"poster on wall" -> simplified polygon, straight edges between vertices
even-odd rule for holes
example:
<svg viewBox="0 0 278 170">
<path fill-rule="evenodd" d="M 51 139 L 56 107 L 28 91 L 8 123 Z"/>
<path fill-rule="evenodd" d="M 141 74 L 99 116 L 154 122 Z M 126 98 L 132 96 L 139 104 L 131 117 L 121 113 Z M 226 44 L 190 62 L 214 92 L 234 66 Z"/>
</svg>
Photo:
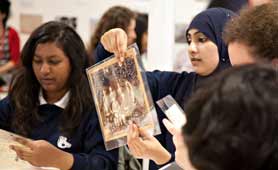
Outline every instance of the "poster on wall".
<svg viewBox="0 0 278 170">
<path fill-rule="evenodd" d="M 21 7 L 23 7 L 30 8 L 34 6 L 33 2 L 34 4 L 34 1 L 32 0 L 19 0 Z"/>
<path fill-rule="evenodd" d="M 58 16 L 54 19 L 57 21 L 59 21 L 66 24 L 70 26 L 76 30 L 77 28 L 77 17 L 67 16 Z"/>
<path fill-rule="evenodd" d="M 175 42 L 178 43 L 186 43 L 186 30 L 188 26 L 187 24 L 183 23 L 176 23 L 175 26 Z"/>
<path fill-rule="evenodd" d="M 35 29 L 42 24 L 43 20 L 42 16 L 37 14 L 20 14 L 20 32 L 22 33 L 29 34 Z"/>
</svg>

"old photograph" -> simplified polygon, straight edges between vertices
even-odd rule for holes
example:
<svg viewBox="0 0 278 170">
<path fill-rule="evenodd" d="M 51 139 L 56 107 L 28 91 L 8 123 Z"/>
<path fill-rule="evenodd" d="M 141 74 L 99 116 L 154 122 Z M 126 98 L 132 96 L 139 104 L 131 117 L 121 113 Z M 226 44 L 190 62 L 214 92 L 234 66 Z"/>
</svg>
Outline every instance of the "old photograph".
<svg viewBox="0 0 278 170">
<path fill-rule="evenodd" d="M 101 64 L 92 67 L 87 70 L 92 92 L 94 96 L 95 101 L 105 142 L 121 138 L 127 136 L 128 126 L 131 121 L 135 123 L 140 127 L 150 129 L 154 128 L 153 117 L 152 119 L 151 109 L 142 77 L 137 61 L 135 48 L 130 48 L 127 52 L 123 62 L 121 62 L 115 57 L 109 59 Z"/>
</svg>

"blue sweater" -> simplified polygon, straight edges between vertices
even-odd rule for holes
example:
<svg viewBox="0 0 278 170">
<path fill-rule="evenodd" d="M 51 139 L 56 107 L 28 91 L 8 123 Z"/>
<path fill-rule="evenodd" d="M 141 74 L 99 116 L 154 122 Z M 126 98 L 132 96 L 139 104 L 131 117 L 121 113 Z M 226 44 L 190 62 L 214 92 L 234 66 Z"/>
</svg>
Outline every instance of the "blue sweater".
<svg viewBox="0 0 278 170">
<path fill-rule="evenodd" d="M 34 128 L 29 137 L 34 140 L 45 140 L 49 142 L 53 145 L 62 150 L 73 154 L 74 160 L 71 170 L 113 170 L 117 169 L 118 155 L 118 150 L 116 149 L 109 151 L 105 151 L 103 140 L 96 112 L 89 113 L 85 116 L 80 124 L 79 128 L 75 131 L 73 135 L 67 139 L 67 142 L 71 144 L 71 147 L 62 149 L 58 147 L 57 143 L 60 136 L 63 136 L 59 130 L 60 120 L 60 116 L 63 111 L 63 109 L 54 105 L 46 104 L 44 105 L 40 105 L 38 109 L 39 114 L 42 116 L 42 122 L 38 126 Z M 15 131 L 10 127 L 13 114 L 13 108 L 10 103 L 9 98 L 6 98 L 0 101 L 0 128 L 13 132 Z"/>
<path fill-rule="evenodd" d="M 195 73 L 189 73 L 185 72 L 181 73 L 169 72 L 156 71 L 152 72 L 146 72 L 147 79 L 153 100 L 155 102 L 169 94 L 176 100 L 178 104 L 185 107 L 186 102 L 195 90 L 197 87 L 197 83 L 199 87 L 201 82 L 204 78 L 200 77 Z M 172 157 L 170 161 L 165 164 L 175 160 L 174 159 L 175 148 L 172 140 L 172 136 L 167 130 L 163 124 L 162 121 L 163 118 L 166 118 L 165 114 L 163 113 L 155 103 L 156 108 L 161 129 L 161 134 L 156 136 L 159 141 L 172 155 Z M 103 60 L 113 54 L 106 51 L 100 43 L 96 49 L 95 61 L 98 62 Z M 151 160 L 149 169 L 154 170 L 158 169 L 164 165 L 158 166 Z"/>
</svg>

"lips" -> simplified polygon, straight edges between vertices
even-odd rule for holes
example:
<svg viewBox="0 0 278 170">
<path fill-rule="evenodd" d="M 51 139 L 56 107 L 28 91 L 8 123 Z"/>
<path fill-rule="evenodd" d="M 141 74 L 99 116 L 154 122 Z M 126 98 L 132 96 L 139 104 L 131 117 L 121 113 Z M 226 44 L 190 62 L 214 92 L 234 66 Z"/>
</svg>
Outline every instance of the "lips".
<svg viewBox="0 0 278 170">
<path fill-rule="evenodd" d="M 46 78 L 45 79 L 41 79 L 41 83 L 47 85 L 53 84 L 54 83 L 54 79 Z"/>
<path fill-rule="evenodd" d="M 193 58 L 191 58 L 191 62 L 193 66 L 194 66 L 201 62 L 201 59 Z"/>
<path fill-rule="evenodd" d="M 201 61 L 201 59 L 195 58 L 191 58 L 191 61 Z"/>
</svg>

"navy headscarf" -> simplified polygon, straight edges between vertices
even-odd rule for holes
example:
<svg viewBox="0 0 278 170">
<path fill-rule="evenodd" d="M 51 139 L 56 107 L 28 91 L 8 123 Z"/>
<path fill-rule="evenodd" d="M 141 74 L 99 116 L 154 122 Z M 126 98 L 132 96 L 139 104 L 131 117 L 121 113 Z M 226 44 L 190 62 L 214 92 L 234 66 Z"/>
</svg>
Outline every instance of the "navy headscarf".
<svg viewBox="0 0 278 170">
<path fill-rule="evenodd" d="M 226 68 L 231 66 L 230 60 L 229 58 L 227 46 L 222 38 L 222 36 L 224 29 L 225 25 L 231 18 L 232 17 L 236 16 L 236 14 L 230 10 L 222 8 L 210 8 L 200 13 L 196 16 L 194 18 L 188 28 L 186 32 L 186 35 L 188 35 L 188 31 L 193 28 L 197 29 L 205 35 L 213 42 L 215 43 L 218 48 L 219 57 L 219 62 L 218 67 L 212 72 L 214 73 L 222 70 Z"/>
</svg>

